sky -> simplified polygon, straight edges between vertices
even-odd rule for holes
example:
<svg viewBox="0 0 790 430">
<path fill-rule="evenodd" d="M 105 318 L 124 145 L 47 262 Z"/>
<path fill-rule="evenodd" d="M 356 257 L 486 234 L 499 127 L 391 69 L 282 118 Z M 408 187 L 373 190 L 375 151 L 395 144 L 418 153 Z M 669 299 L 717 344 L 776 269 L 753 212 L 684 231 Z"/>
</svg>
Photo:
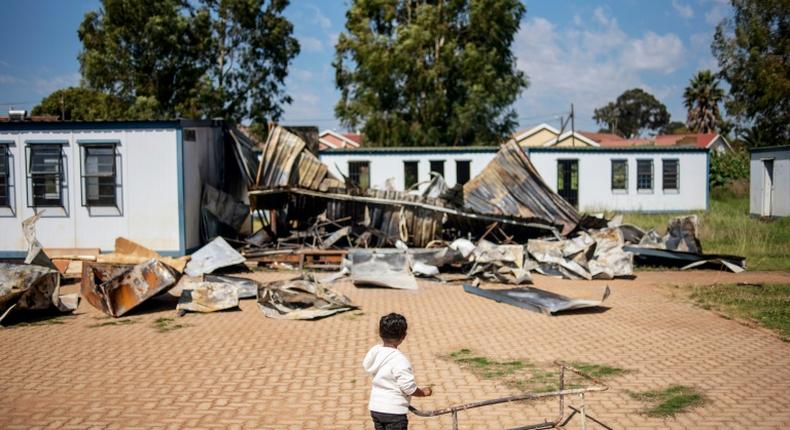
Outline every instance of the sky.
<svg viewBox="0 0 790 430">
<path fill-rule="evenodd" d="M 527 9 L 513 47 L 518 67 L 527 74 L 530 84 L 515 103 L 520 130 L 544 122 L 559 128 L 561 116 L 567 116 L 573 102 L 577 129 L 594 131 L 599 128 L 592 118 L 593 110 L 613 100 L 625 90 L 638 87 L 648 91 L 667 106 L 673 120 L 685 121 L 682 93 L 692 75 L 702 69 L 719 69 L 710 47 L 716 24 L 730 12 L 728 0 L 626 0 L 598 1 L 545 0 L 525 2 Z M 80 84 L 78 56 L 81 47 L 76 30 L 85 13 L 99 8 L 98 0 L 46 0 L 24 1 L 1 0 L 3 4 L 0 26 L 4 31 L 0 42 L 0 114 L 12 107 L 29 110 L 48 94 L 59 88 Z M 296 125 L 316 125 L 321 129 L 344 130 L 334 115 L 334 106 L 340 96 L 334 85 L 333 57 L 335 40 L 344 29 L 347 0 L 293 0 L 284 13 L 294 25 L 294 34 L 301 43 L 301 52 L 292 62 L 285 89 L 295 101 L 286 107 L 281 123 Z"/>
</svg>

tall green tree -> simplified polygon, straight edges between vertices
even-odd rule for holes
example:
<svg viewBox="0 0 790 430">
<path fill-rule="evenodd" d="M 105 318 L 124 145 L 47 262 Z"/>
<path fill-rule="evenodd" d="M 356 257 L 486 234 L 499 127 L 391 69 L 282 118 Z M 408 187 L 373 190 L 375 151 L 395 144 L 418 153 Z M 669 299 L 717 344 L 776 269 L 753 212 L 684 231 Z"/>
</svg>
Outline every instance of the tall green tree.
<svg viewBox="0 0 790 430">
<path fill-rule="evenodd" d="M 638 136 L 644 130 L 658 131 L 668 124 L 670 120 L 670 116 L 665 105 L 657 100 L 654 96 L 638 88 L 625 91 L 614 101 L 594 110 L 593 118 L 598 124 L 606 126 L 608 131 L 627 138 Z"/>
<path fill-rule="evenodd" d="M 410 0 L 353 0 L 347 12 L 345 30 L 338 38 L 335 61 L 336 81 L 341 97 L 335 108 L 336 115 L 346 127 L 363 130 L 368 144 L 375 146 L 398 146 L 495 144 L 514 131 L 516 114 L 511 105 L 528 83 L 525 74 L 518 70 L 511 47 L 526 9 L 519 0 L 446 0 L 432 1 Z"/>
<path fill-rule="evenodd" d="M 717 57 L 722 77 L 730 86 L 729 96 L 724 102 L 728 112 L 739 120 L 740 128 L 747 128 L 751 125 L 758 127 L 774 142 L 787 142 L 790 138 L 790 53 L 790 3 L 786 0 L 731 0 L 733 10 L 731 16 L 723 20 L 717 27 L 712 46 L 713 54 Z"/>
<path fill-rule="evenodd" d="M 709 133 L 717 131 L 718 127 L 721 122 L 721 115 L 719 109 L 719 105 L 722 101 L 724 96 L 724 92 L 718 85 L 718 80 L 710 70 L 703 70 L 694 75 L 683 94 L 684 104 L 687 110 L 687 128 L 693 132 L 700 133 Z"/>
<path fill-rule="evenodd" d="M 50 115 L 55 116 L 62 120 L 104 120 L 126 118 L 129 105 L 118 97 L 106 94 L 96 90 L 80 87 L 70 87 L 54 91 L 31 110 L 33 115 Z"/>
<path fill-rule="evenodd" d="M 125 0 L 103 0 L 100 10 L 87 13 L 78 32 L 83 48 L 79 55 L 83 78 L 88 86 L 118 97 L 129 105 L 128 117 L 159 116 L 163 118 L 186 117 L 222 117 L 235 122 L 247 118 L 258 124 L 278 119 L 282 112 L 283 105 L 291 102 L 283 87 L 289 64 L 299 51 L 298 41 L 292 36 L 293 26 L 282 14 L 288 0 L 165 0 L 151 1 Z"/>
</svg>

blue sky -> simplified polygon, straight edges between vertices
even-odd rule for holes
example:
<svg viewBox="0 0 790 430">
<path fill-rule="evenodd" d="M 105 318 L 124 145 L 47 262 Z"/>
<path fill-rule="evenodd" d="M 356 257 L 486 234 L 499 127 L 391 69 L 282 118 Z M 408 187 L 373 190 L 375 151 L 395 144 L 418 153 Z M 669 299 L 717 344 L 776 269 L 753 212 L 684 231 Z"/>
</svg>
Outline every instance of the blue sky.
<svg viewBox="0 0 790 430">
<path fill-rule="evenodd" d="M 729 11 L 728 0 L 640 0 L 594 1 L 545 0 L 527 2 L 527 11 L 514 46 L 519 68 L 527 73 L 531 84 L 515 104 L 521 129 L 544 121 L 559 126 L 559 115 L 567 114 L 571 103 L 575 104 L 577 129 L 598 129 L 592 118 L 593 110 L 614 99 L 627 88 L 642 87 L 668 106 L 673 120 L 685 121 L 682 93 L 690 77 L 699 69 L 718 69 L 709 47 L 715 26 Z M 0 113 L 12 107 L 29 109 L 55 89 L 80 83 L 79 66 L 76 57 L 81 47 L 76 32 L 85 12 L 99 7 L 96 0 L 5 1 L 0 19 L 3 36 L 0 40 Z M 284 123 L 317 125 L 321 128 L 343 129 L 332 113 L 339 94 L 334 86 L 334 72 L 331 65 L 337 35 L 344 30 L 346 0 L 295 0 L 285 12 L 294 25 L 296 37 L 301 41 L 302 51 L 292 64 L 285 88 L 295 101 L 285 109 Z"/>
</svg>

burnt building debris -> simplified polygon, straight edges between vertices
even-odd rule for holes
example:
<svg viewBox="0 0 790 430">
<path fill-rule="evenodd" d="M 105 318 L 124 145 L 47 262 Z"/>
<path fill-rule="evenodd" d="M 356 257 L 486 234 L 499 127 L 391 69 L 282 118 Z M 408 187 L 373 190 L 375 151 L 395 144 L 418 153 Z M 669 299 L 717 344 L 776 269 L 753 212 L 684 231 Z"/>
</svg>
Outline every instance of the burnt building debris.
<svg viewBox="0 0 790 430">
<path fill-rule="evenodd" d="M 466 284 L 463 291 L 496 301 L 547 315 L 553 315 L 566 311 L 600 307 L 610 294 L 610 289 L 607 285 L 601 293 L 601 299 L 575 299 L 533 287 L 520 287 L 509 289 L 484 289 Z"/>
<path fill-rule="evenodd" d="M 259 286 L 257 300 L 259 308 L 266 317 L 277 319 L 293 319 L 308 320 L 323 318 L 334 314 L 351 310 L 357 308 L 348 297 L 305 275 L 298 278 L 289 280 L 281 281 Z"/>
</svg>

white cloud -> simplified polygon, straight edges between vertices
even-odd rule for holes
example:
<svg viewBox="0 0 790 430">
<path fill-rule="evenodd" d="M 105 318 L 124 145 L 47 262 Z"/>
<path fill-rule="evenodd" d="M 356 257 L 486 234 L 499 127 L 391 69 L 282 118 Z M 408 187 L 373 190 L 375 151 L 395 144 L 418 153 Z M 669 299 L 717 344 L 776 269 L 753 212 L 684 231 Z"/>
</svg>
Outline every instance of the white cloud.
<svg viewBox="0 0 790 430">
<path fill-rule="evenodd" d="M 0 74 L 0 85 L 8 85 L 17 84 L 22 82 L 22 80 L 14 76 L 5 74 Z"/>
<path fill-rule="evenodd" d="M 331 20 L 321 12 L 319 8 L 314 6 L 310 6 L 313 12 L 313 16 L 311 20 L 314 23 L 318 25 L 325 30 L 331 28 Z"/>
<path fill-rule="evenodd" d="M 708 24 L 714 25 L 718 25 L 722 19 L 723 19 L 727 16 L 729 12 L 730 4 L 729 0 L 705 0 L 706 3 L 712 3 L 711 8 L 707 11 L 705 15 L 705 19 Z"/>
<path fill-rule="evenodd" d="M 523 24 L 516 38 L 514 49 L 518 67 L 528 75 L 530 86 L 522 95 L 516 106 L 521 116 L 529 117 L 567 110 L 570 103 L 574 103 L 577 114 L 577 127 L 594 128 L 590 119 L 594 109 L 614 99 L 627 89 L 638 87 L 651 91 L 641 75 L 646 72 L 669 73 L 683 64 L 685 47 L 679 37 L 673 33 L 661 34 L 647 32 L 640 37 L 629 37 L 619 26 L 617 20 L 607 15 L 603 8 L 596 8 L 590 17 L 582 17 L 583 25 L 571 24 L 567 27 L 559 27 L 542 17 L 531 18 Z M 653 90 L 667 96 L 672 93 L 672 89 L 661 87 Z M 541 119 L 522 122 L 521 126 L 532 125 Z"/>
<path fill-rule="evenodd" d="M 312 37 L 307 36 L 303 36 L 298 38 L 301 47 L 307 51 L 319 52 L 323 50 L 323 43 L 319 39 Z"/>
<path fill-rule="evenodd" d="M 81 75 L 77 72 L 45 78 L 38 78 L 34 80 L 33 85 L 35 92 L 41 95 L 48 95 L 58 89 L 79 85 Z"/>
<path fill-rule="evenodd" d="M 630 40 L 622 55 L 622 63 L 638 70 L 651 70 L 660 71 L 668 74 L 675 70 L 678 66 L 683 54 L 683 44 L 677 35 L 670 33 L 663 36 L 658 35 L 652 32 L 648 32 L 643 38 Z"/>
<path fill-rule="evenodd" d="M 307 81 L 312 80 L 314 76 L 313 73 L 308 70 L 299 68 L 295 68 L 291 70 L 291 74 L 296 78 L 301 81 Z"/>
<path fill-rule="evenodd" d="M 672 0 L 672 6 L 682 18 L 687 19 L 692 18 L 694 14 L 694 10 L 691 6 L 681 2 L 680 0 Z"/>
</svg>

